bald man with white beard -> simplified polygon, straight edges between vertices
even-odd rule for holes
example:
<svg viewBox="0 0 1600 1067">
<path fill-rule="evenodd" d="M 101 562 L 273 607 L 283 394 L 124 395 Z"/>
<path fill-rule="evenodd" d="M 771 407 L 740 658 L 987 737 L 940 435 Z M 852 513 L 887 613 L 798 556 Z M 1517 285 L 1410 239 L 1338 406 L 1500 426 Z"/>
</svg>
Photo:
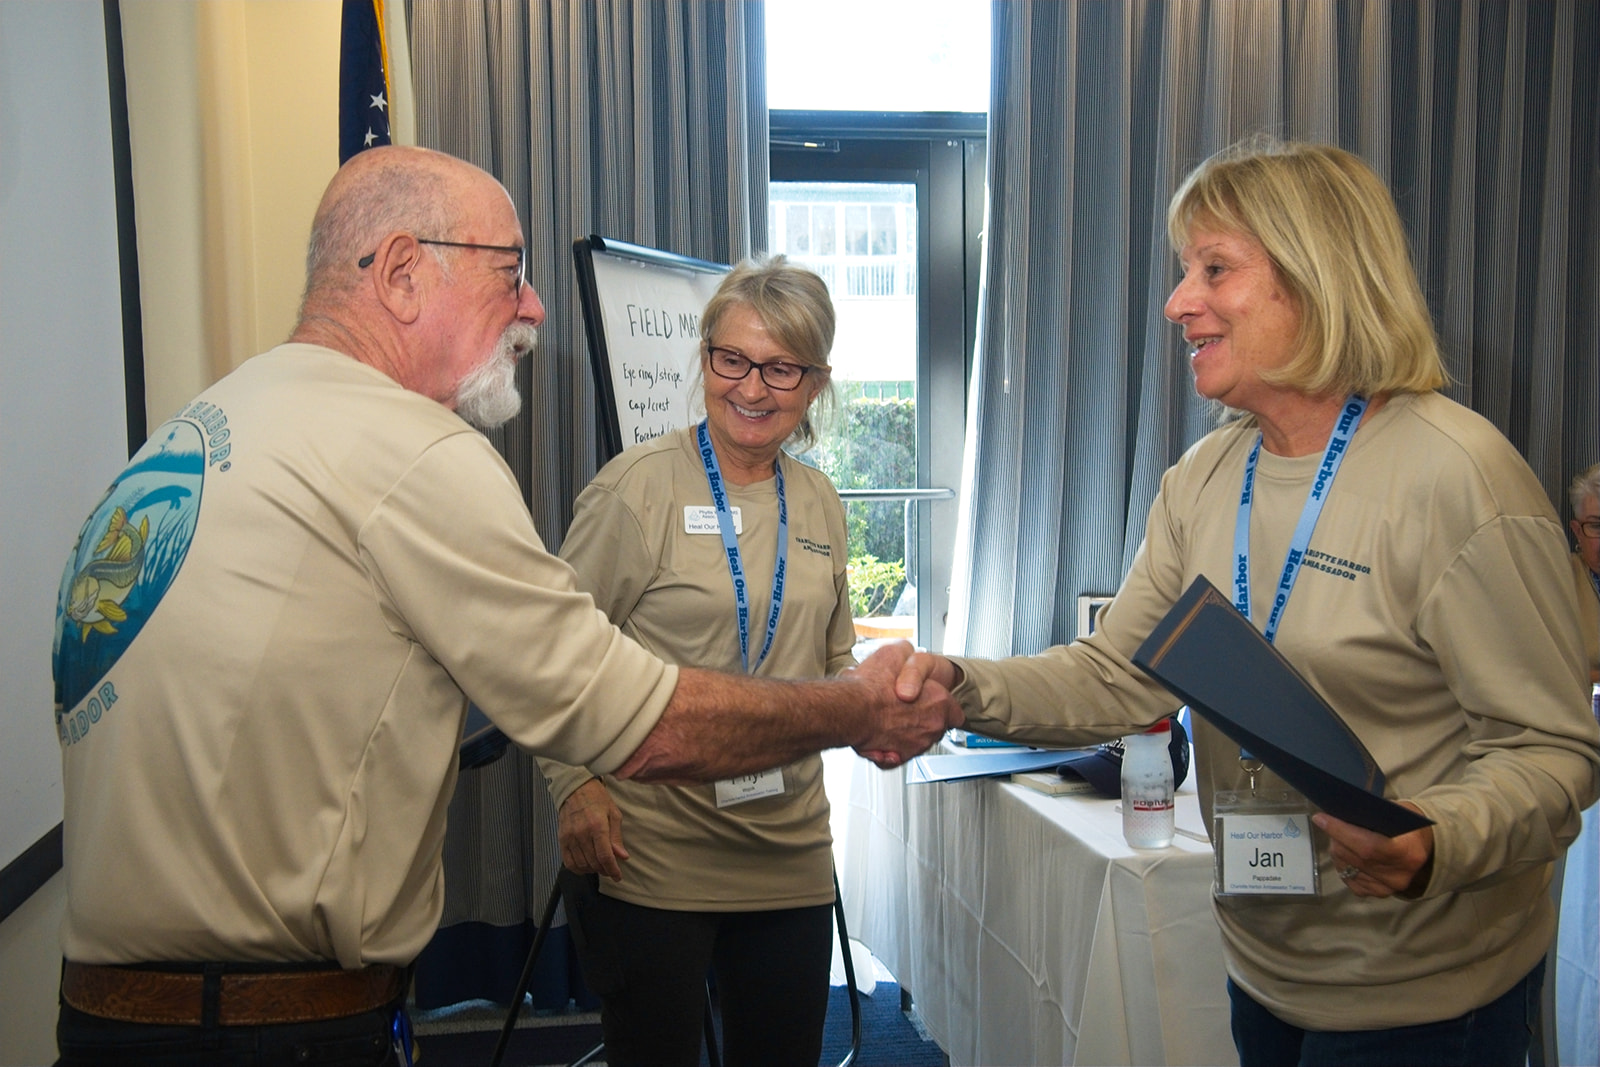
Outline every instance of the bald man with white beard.
<svg viewBox="0 0 1600 1067">
<path fill-rule="evenodd" d="M 300 321 L 287 343 L 249 360 L 157 429 L 87 519 L 63 577 L 55 647 L 56 724 L 63 751 L 67 900 L 59 1041 L 63 1063 L 222 1063 L 398 1063 L 408 967 L 432 935 L 443 906 L 442 843 L 468 698 L 526 750 L 638 781 L 713 781 L 780 765 L 827 747 L 853 746 L 892 767 L 927 747 L 962 715 L 936 683 L 913 702 L 897 699 L 892 684 L 911 647 L 890 646 L 839 680 L 793 684 L 677 667 L 653 657 L 617 631 L 538 538 L 511 472 L 480 432 L 516 414 L 515 362 L 533 347 L 545 309 L 525 278 L 522 230 L 507 192 L 487 173 L 439 152 L 385 147 L 355 155 L 332 180 L 314 219 Z"/>
</svg>

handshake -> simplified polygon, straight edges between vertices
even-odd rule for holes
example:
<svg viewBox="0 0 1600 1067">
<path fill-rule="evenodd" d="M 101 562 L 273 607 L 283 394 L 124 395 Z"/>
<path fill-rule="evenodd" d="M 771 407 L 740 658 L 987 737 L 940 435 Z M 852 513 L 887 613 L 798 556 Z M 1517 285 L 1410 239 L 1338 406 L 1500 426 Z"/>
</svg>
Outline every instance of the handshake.
<svg viewBox="0 0 1600 1067">
<path fill-rule="evenodd" d="M 899 766 L 937 742 L 948 729 L 961 726 L 965 715 L 949 693 L 960 682 L 960 673 L 952 662 L 942 656 L 916 651 L 903 640 L 880 647 L 847 674 L 883 692 L 881 718 L 872 736 L 851 746 L 861 755 L 885 770 Z"/>
<path fill-rule="evenodd" d="M 904 641 L 886 645 L 839 677 L 820 682 L 792 682 L 749 678 L 683 667 L 673 701 L 650 735 L 615 777 L 662 784 L 706 782 L 780 765 L 822 749 L 849 746 L 884 769 L 896 768 L 932 745 L 965 718 L 949 691 L 961 681 L 957 668 L 945 657 L 916 652 Z M 558 832 L 563 864 L 571 871 L 621 880 L 629 854 L 623 843 L 623 814 L 599 778 L 590 778 L 560 802 Z"/>
<path fill-rule="evenodd" d="M 963 724 L 964 714 L 949 692 L 961 680 L 956 666 L 944 657 L 915 651 L 908 642 L 895 642 L 879 649 L 861 663 L 833 679 L 805 682 L 773 680 L 686 667 L 680 668 L 677 687 L 654 729 L 615 773 L 616 777 L 668 785 L 713 781 L 779 766 L 827 748 L 851 747 L 883 769 L 895 768 L 930 747 L 950 728 Z"/>
</svg>

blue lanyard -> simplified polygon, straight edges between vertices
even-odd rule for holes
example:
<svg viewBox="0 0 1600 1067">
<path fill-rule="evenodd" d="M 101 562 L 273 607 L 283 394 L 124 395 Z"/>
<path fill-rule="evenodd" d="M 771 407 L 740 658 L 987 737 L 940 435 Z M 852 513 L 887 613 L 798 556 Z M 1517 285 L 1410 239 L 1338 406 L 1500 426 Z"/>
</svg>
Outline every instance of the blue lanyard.
<svg viewBox="0 0 1600 1067">
<path fill-rule="evenodd" d="M 1269 643 L 1274 641 L 1286 604 L 1301 567 L 1313 531 L 1339 468 L 1367 405 L 1367 399 L 1354 395 L 1348 398 L 1332 430 L 1322 461 L 1294 532 L 1269 617 L 1262 632 Z M 1250 618 L 1249 531 L 1255 471 L 1263 439 L 1259 434 L 1246 462 L 1234 540 L 1235 557 L 1234 580 L 1236 606 L 1246 618 Z"/>
<path fill-rule="evenodd" d="M 736 598 L 742 666 L 748 674 L 752 669 L 749 662 L 749 608 L 745 577 L 731 512 L 729 508 L 717 457 L 711 444 L 706 420 L 702 420 L 697 427 L 698 444 L 724 545 Z M 782 463 L 775 463 L 777 500 L 779 517 L 778 540 L 770 607 L 764 643 L 756 663 L 758 669 L 772 647 L 784 596 L 788 537 L 788 520 Z"/>
</svg>

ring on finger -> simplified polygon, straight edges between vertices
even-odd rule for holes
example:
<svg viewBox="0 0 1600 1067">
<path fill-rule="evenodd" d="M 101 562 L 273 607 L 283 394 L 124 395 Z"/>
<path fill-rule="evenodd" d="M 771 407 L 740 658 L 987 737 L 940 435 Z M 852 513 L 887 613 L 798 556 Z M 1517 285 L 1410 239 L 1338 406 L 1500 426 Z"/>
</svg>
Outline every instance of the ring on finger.
<svg viewBox="0 0 1600 1067">
<path fill-rule="evenodd" d="M 1337 873 L 1340 879 L 1347 882 L 1361 873 L 1359 869 L 1353 865 L 1348 865 L 1339 869 Z"/>
</svg>

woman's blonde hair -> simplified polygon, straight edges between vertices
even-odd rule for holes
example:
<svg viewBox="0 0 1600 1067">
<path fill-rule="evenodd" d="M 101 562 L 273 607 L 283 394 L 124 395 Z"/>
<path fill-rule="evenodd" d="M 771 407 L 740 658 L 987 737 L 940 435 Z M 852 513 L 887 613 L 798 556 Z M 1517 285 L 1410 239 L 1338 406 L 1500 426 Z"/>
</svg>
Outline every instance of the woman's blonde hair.
<svg viewBox="0 0 1600 1067">
<path fill-rule="evenodd" d="M 738 305 L 748 306 L 757 314 L 771 336 L 802 365 L 828 370 L 837 317 L 825 282 L 811 270 L 789 262 L 783 254 L 753 256 L 739 263 L 723 280 L 701 313 L 700 326 L 702 356 L 717 343 L 717 330 L 726 312 Z M 818 425 L 830 422 L 838 402 L 829 377 L 825 373 L 824 382 L 788 443 L 794 451 L 805 451 L 817 443 Z"/>
<path fill-rule="evenodd" d="M 1448 379 L 1396 207 L 1384 182 L 1360 158 L 1338 147 L 1255 138 L 1235 145 L 1207 159 L 1188 176 L 1169 203 L 1168 228 L 1173 247 L 1182 249 L 1195 229 L 1213 228 L 1255 239 L 1263 246 L 1282 284 L 1290 291 L 1302 319 L 1296 353 L 1283 367 L 1261 373 L 1262 380 L 1313 395 L 1433 391 L 1443 386 Z"/>
</svg>

